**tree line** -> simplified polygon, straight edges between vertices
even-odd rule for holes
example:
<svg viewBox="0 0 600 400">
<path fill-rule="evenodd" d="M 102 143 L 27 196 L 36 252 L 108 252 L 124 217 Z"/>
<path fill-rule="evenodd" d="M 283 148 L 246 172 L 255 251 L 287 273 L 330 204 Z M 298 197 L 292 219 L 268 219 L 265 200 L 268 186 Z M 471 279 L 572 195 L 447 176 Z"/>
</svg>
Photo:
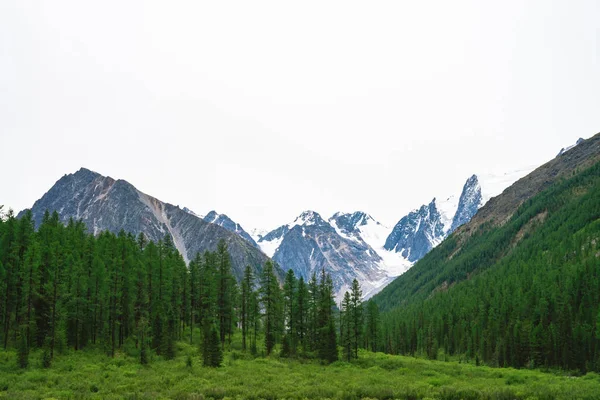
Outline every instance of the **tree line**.
<svg viewBox="0 0 600 400">
<path fill-rule="evenodd" d="M 4 349 L 17 348 L 21 367 L 27 366 L 30 349 L 41 349 L 44 366 L 50 366 L 56 354 L 71 349 L 77 351 L 90 347 L 100 348 L 112 357 L 126 345 L 133 345 L 138 351 L 141 363 L 149 363 L 152 353 L 170 359 L 176 356 L 176 342 L 185 340 L 199 345 L 204 366 L 219 366 L 225 350 L 230 349 L 234 335 L 240 335 L 242 350 L 267 356 L 276 351 L 283 357 L 311 357 L 329 363 L 338 360 L 340 345 L 345 360 L 357 358 L 359 347 L 377 348 L 379 325 L 378 312 L 373 306 L 363 307 L 360 286 L 356 281 L 340 306 L 335 304 L 332 278 L 324 272 L 312 275 L 308 282 L 288 271 L 283 282 L 279 282 L 272 261 L 267 261 L 258 275 L 249 265 L 245 270 L 242 280 L 238 283 L 232 274 L 230 257 L 225 242 L 219 242 L 216 250 L 199 254 L 187 265 L 168 234 L 156 243 L 139 234 L 102 232 L 96 236 L 88 233 L 86 226 L 80 221 L 61 222 L 58 214 L 46 212 L 37 230 L 30 211 L 18 218 L 10 211 L 0 221 L 0 343 Z"/>
<path fill-rule="evenodd" d="M 379 349 L 392 354 L 420 355 L 434 359 L 450 357 L 493 366 L 509 367 L 557 368 L 583 371 L 600 371 L 600 163 L 559 183 L 521 205 L 509 221 L 500 226 L 483 226 L 467 239 L 453 235 L 375 298 L 382 308 L 382 338 Z"/>
</svg>

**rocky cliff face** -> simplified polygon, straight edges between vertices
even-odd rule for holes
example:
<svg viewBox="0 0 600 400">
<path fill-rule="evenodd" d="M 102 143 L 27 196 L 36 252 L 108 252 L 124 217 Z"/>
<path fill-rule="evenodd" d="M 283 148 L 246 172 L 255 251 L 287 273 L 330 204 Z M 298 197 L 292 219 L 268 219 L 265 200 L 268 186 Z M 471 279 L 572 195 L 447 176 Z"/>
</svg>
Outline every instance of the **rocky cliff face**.
<svg viewBox="0 0 600 400">
<path fill-rule="evenodd" d="M 258 244 L 268 252 L 273 251 L 273 259 L 285 269 L 292 269 L 298 277 L 302 276 L 307 281 L 314 273 L 318 274 L 323 270 L 331 275 L 338 301 L 349 288 L 354 278 L 361 282 L 364 292 L 368 293 L 381 286 L 389 280 L 385 271 L 381 266 L 382 259 L 371 247 L 360 238 L 341 234 L 333 226 L 314 211 L 305 211 L 291 223 L 281 226 L 259 239 Z"/>
<path fill-rule="evenodd" d="M 241 225 L 237 223 L 230 219 L 227 215 L 223 214 L 219 214 L 213 210 L 208 213 L 203 219 L 208 222 L 213 224 L 218 225 L 236 234 L 247 241 L 253 246 L 258 249 L 259 247 L 253 238 L 243 229 Z"/>
<path fill-rule="evenodd" d="M 399 253 L 409 261 L 414 262 L 421 258 L 434 247 L 442 241 L 445 235 L 444 225 L 442 221 L 442 216 L 438 210 L 435 198 L 427 205 L 423 205 L 417 210 L 411 212 L 400 220 L 396 225 L 386 240 L 385 245 L 385 249 Z"/>
<path fill-rule="evenodd" d="M 472 218 L 483 204 L 483 198 L 480 184 L 477 176 L 473 175 L 466 181 L 461 194 L 457 210 L 453 218 L 449 233 L 451 233 L 460 226 L 470 221 Z"/>
<path fill-rule="evenodd" d="M 240 279 L 246 265 L 251 265 L 258 273 L 267 260 L 267 256 L 248 241 L 220 226 L 208 222 L 191 213 L 141 192 L 128 182 L 107 177 L 84 168 L 73 174 L 65 175 L 40 199 L 31 208 L 35 223 L 39 225 L 46 210 L 58 212 L 64 223 L 71 218 L 84 221 L 90 232 L 96 234 L 105 230 L 117 233 L 121 230 L 135 234 L 144 233 L 150 240 L 157 241 L 169 234 L 175 245 L 186 261 L 192 258 L 199 252 L 216 249 L 217 244 L 222 238 L 227 243 L 231 255 L 234 274 Z M 278 270 L 281 277 L 283 271 Z"/>
</svg>

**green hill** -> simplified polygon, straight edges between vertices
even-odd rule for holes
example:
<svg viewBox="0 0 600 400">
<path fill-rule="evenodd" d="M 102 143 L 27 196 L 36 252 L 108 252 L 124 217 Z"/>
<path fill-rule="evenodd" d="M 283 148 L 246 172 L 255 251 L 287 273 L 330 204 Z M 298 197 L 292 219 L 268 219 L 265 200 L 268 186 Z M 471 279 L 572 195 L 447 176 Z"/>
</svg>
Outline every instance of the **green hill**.
<svg viewBox="0 0 600 400">
<path fill-rule="evenodd" d="M 559 367 L 567 369 L 600 370 L 600 135 L 596 135 L 570 151 L 541 167 L 488 203 L 471 222 L 459 230 L 373 299 L 383 311 L 383 341 L 386 352 L 397 354 L 425 354 L 435 359 L 443 348 L 444 353 L 482 361 L 490 365 L 521 367 Z"/>
</svg>

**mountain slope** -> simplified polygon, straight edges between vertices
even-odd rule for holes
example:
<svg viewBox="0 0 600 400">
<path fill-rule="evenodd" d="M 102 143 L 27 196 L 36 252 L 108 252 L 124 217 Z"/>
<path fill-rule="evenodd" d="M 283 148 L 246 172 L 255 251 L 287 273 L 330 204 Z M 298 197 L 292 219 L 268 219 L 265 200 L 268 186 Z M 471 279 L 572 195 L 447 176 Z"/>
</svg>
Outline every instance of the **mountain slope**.
<svg viewBox="0 0 600 400">
<path fill-rule="evenodd" d="M 259 248 L 258 244 L 255 241 L 242 227 L 241 225 L 237 223 L 230 219 L 227 215 L 223 214 L 219 214 L 213 210 L 208 213 L 203 219 L 208 222 L 213 224 L 218 225 L 238 235 L 247 241 L 256 248 Z"/>
<path fill-rule="evenodd" d="M 399 275 L 406 271 L 413 264 L 399 253 L 384 249 L 385 242 L 392 229 L 377 221 L 370 215 L 361 211 L 357 211 L 352 213 L 345 213 L 339 212 L 330 217 L 328 221 L 338 234 L 351 240 L 363 243 L 371 248 L 373 252 L 369 251 L 369 254 L 374 253 L 382 260 L 377 262 L 390 279 Z M 377 293 L 373 290 L 369 295 Z"/>
<path fill-rule="evenodd" d="M 434 199 L 427 205 L 423 205 L 420 209 L 413 211 L 399 221 L 394 228 L 386 240 L 385 245 L 385 249 L 400 253 L 403 257 L 412 262 L 417 261 L 443 240 L 445 233 L 441 215 L 437 208 L 436 199 Z"/>
<path fill-rule="evenodd" d="M 581 141 L 575 146 L 535 170 L 504 190 L 501 196 L 492 197 L 474 217 L 471 222 L 458 229 L 461 234 L 469 234 L 483 223 L 502 224 L 510 218 L 518 207 L 531 197 L 544 190 L 554 183 L 575 173 L 591 166 L 600 160 L 600 133 L 596 135 L 586 140 Z"/>
<path fill-rule="evenodd" d="M 381 267 L 382 260 L 376 252 L 360 238 L 353 236 L 339 233 L 333 226 L 314 211 L 306 211 L 301 214 L 291 223 L 284 225 L 261 237 L 258 242 L 262 249 L 268 254 L 272 254 L 273 259 L 280 265 L 286 269 L 292 269 L 297 276 L 309 280 L 313 273 L 319 274 L 323 269 L 327 273 L 331 274 L 337 299 L 340 300 L 344 292 L 348 290 L 354 278 L 358 279 L 363 288 L 363 294 L 367 296 L 376 291 L 391 279 Z"/>
<path fill-rule="evenodd" d="M 408 271 L 385 288 L 375 299 L 385 311 L 429 296 L 438 288 L 445 287 L 466 279 L 477 270 L 485 269 L 490 266 L 480 262 L 480 254 L 502 256 L 510 242 L 506 243 L 506 235 L 515 236 L 524 223 L 520 222 L 510 226 L 507 225 L 518 209 L 530 199 L 551 186 L 600 161 L 600 133 L 540 167 L 508 188 L 499 196 L 493 198 L 477 212 L 471 221 L 458 228 L 452 235 L 418 262 Z M 510 231 L 500 231 L 501 228 Z"/>
<path fill-rule="evenodd" d="M 516 184 L 499 197 L 497 204 L 503 206 L 496 214 L 489 210 L 490 215 L 505 215 L 504 205 L 517 199 L 521 204 L 502 220 L 488 219 L 483 225 L 475 225 L 475 218 L 454 234 L 381 292 L 374 299 L 385 312 L 383 319 L 395 333 L 389 344 L 401 353 L 422 352 L 434 358 L 440 345 L 449 354 L 462 354 L 469 358 L 478 358 L 492 365 L 522 367 L 558 366 L 565 369 L 598 370 L 597 353 L 600 325 L 596 322 L 600 311 L 600 186 L 600 135 L 578 145 L 585 147 L 570 154 L 570 160 L 553 160 L 524 178 L 525 182 L 543 182 L 543 190 L 526 198 L 530 193 L 522 184 Z M 412 332 L 427 332 L 428 340 L 420 340 Z M 579 168 L 594 163 L 586 169 Z"/>
<path fill-rule="evenodd" d="M 262 252 L 237 235 L 217 225 L 209 223 L 196 216 L 173 205 L 166 203 L 139 191 L 128 182 L 103 176 L 95 172 L 83 168 L 75 173 L 64 176 L 41 198 L 31 208 L 36 225 L 40 224 L 45 211 L 57 211 L 64 223 L 71 218 L 84 221 L 90 232 L 96 234 L 105 230 L 116 232 L 123 230 L 137 235 L 142 232 L 151 240 L 158 241 L 167 234 L 171 236 L 175 245 L 186 261 L 192 258 L 199 252 L 216 249 L 217 243 L 222 239 L 226 241 L 231 255 L 234 274 L 240 279 L 246 265 L 250 265 L 260 272 L 267 258 Z"/>
<path fill-rule="evenodd" d="M 460 226 L 469 221 L 483 204 L 482 189 L 477 175 L 473 175 L 465 182 L 460 196 L 451 196 L 442 201 L 435 198 L 428 204 L 414 210 L 399 220 L 385 241 L 384 248 L 389 251 L 398 253 L 409 262 L 414 263 L 426 255 L 429 251 L 440 243 L 451 233 Z"/>
</svg>

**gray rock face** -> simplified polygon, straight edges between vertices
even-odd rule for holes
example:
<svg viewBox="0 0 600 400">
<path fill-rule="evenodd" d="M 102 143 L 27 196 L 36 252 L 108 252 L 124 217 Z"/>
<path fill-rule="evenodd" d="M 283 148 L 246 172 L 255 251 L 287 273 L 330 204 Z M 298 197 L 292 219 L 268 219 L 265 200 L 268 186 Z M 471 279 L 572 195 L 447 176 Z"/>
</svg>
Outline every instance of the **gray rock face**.
<svg viewBox="0 0 600 400">
<path fill-rule="evenodd" d="M 258 242 L 270 242 L 270 241 L 282 239 L 285 235 L 290 230 L 288 225 L 284 225 L 270 232 L 263 236 L 262 235 Z"/>
<path fill-rule="evenodd" d="M 285 269 L 292 269 L 298 277 L 302 276 L 307 281 L 314 273 L 318 274 L 323 270 L 331 275 L 338 299 L 349 288 L 353 279 L 358 279 L 363 285 L 363 290 L 368 292 L 370 282 L 376 282 L 386 278 L 386 274 L 380 267 L 381 258 L 364 241 L 340 235 L 332 225 L 326 221 L 317 213 L 313 211 L 305 211 L 293 223 L 281 226 L 259 239 L 259 244 L 274 241 L 279 243 L 272 258 Z"/>
<path fill-rule="evenodd" d="M 237 278 L 241 279 L 245 266 L 250 265 L 259 273 L 268 257 L 248 241 L 220 226 L 208 222 L 178 207 L 161 201 L 139 191 L 128 182 L 103 176 L 95 172 L 83 168 L 73 174 L 65 175 L 40 199 L 31 208 L 36 226 L 40 224 L 46 209 L 50 212 L 57 211 L 64 223 L 71 218 L 84 221 L 91 233 L 97 234 L 102 231 L 110 231 L 116 233 L 122 230 L 136 235 L 142 232 L 151 240 L 156 241 L 170 235 L 175 245 L 186 261 L 193 258 L 199 252 L 216 250 L 217 244 L 222 238 L 227 243 L 232 260 L 232 269 Z M 283 276 L 283 270 L 277 269 L 278 275 Z"/>
<path fill-rule="evenodd" d="M 445 235 L 441 215 L 436 206 L 436 199 L 433 199 L 428 205 L 424 205 L 419 209 L 411 212 L 400 220 L 393 229 L 386 241 L 384 248 L 391 251 L 400 252 L 402 256 L 412 262 L 417 261 L 444 239 Z"/>
<path fill-rule="evenodd" d="M 456 213 L 453 218 L 449 234 L 451 233 L 460 226 L 470 221 L 472 218 L 483 204 L 483 199 L 480 185 L 477 176 L 473 174 L 466 182 L 463 188 Z"/>
<path fill-rule="evenodd" d="M 333 215 L 329 220 L 330 222 L 334 222 L 340 231 L 348 235 L 351 235 L 358 238 L 360 237 L 360 233 L 358 231 L 358 227 L 366 225 L 370 221 L 376 224 L 380 224 L 369 215 L 362 211 L 358 211 L 353 213 L 341 213 L 339 212 Z"/>
<path fill-rule="evenodd" d="M 227 215 L 223 214 L 219 214 L 213 210 L 208 213 L 203 219 L 208 222 L 214 224 L 218 225 L 238 235 L 247 241 L 256 248 L 259 249 L 258 245 L 252 237 L 237 223 L 230 219 Z"/>
<path fill-rule="evenodd" d="M 400 220 L 387 238 L 384 248 L 396 252 L 400 252 L 403 257 L 412 262 L 418 261 L 456 229 L 471 220 L 483 204 L 481 187 L 477 176 L 473 175 L 465 183 L 454 215 L 442 215 L 436 198 L 428 205 L 424 205 L 419 209 L 411 212 Z"/>
</svg>

